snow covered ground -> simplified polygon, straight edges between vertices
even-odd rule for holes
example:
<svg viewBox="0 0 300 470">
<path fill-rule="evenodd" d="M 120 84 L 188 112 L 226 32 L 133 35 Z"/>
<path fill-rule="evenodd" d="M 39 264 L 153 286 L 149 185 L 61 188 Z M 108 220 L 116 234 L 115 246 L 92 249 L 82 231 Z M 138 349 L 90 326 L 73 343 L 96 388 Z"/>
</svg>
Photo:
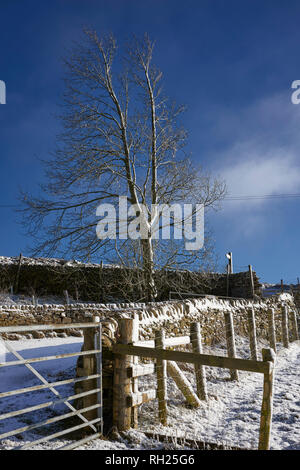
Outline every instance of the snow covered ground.
<svg viewBox="0 0 300 470">
<path fill-rule="evenodd" d="M 0 305 L 10 306 L 33 305 L 33 301 L 32 296 L 17 294 L 16 295 L 3 292 L 0 292 Z M 50 304 L 53 305 L 65 305 L 65 299 L 60 296 L 44 296 L 37 299 L 38 305 Z M 73 301 L 70 302 L 73 303 Z M 75 302 L 78 303 L 80 302 Z"/>
<path fill-rule="evenodd" d="M 257 448 L 258 442 L 263 380 L 262 374 L 239 372 L 240 379 L 239 383 L 229 381 L 229 372 L 223 369 L 207 368 L 209 402 L 196 410 L 188 409 L 184 404 L 180 393 L 172 380 L 169 381 L 169 406 L 168 410 L 169 430 L 165 429 L 161 426 L 151 424 L 151 410 L 155 410 L 152 403 L 143 405 L 143 412 L 145 417 L 142 424 L 142 429 L 147 430 L 151 429 L 156 432 L 173 432 L 193 439 L 222 443 L 229 446 L 237 446 L 245 448 Z M 280 349 L 277 357 L 275 377 L 274 410 L 272 432 L 272 449 L 300 449 L 300 341 L 290 346 L 289 350 Z M 239 338 L 238 356 L 247 358 L 247 341 Z M 214 349 L 214 353 L 222 355 L 222 348 Z M 193 382 L 193 375 L 190 371 L 185 373 Z"/>
<path fill-rule="evenodd" d="M 240 379 L 238 383 L 229 381 L 229 371 L 215 368 L 206 368 L 207 372 L 209 401 L 196 410 L 187 407 L 181 394 L 172 379 L 168 379 L 168 427 L 163 427 L 158 424 L 156 401 L 142 405 L 139 415 L 139 431 L 130 431 L 115 441 L 99 439 L 80 447 L 84 449 L 160 449 L 164 445 L 154 440 L 148 439 L 143 432 L 150 431 L 194 439 L 221 443 L 228 446 L 237 446 L 247 448 L 257 448 L 258 440 L 263 378 L 261 374 L 240 372 Z M 277 357 L 275 379 L 274 410 L 272 432 L 272 449 L 300 449 L 300 341 L 291 344 L 287 351 L 280 347 Z M 26 339 L 10 343 L 25 358 L 79 351 L 82 344 L 82 338 L 68 338 Z M 40 384 L 39 380 L 24 366 L 0 368 L 0 392 Z M 6 420 L 0 420 L 0 434 L 24 426 L 67 412 L 63 404 Z M 0 399 L 0 414 L 52 400 L 54 396 L 49 389 Z M 62 360 L 38 363 L 33 366 L 50 382 L 74 377 L 76 357 Z M 0 441 L 0 449 L 12 449 L 24 444 L 61 429 L 62 423 L 51 425 L 12 437 L 8 437 Z M 58 448 L 69 442 L 66 438 L 35 445 L 36 449 Z M 237 352 L 239 357 L 248 358 L 248 341 L 243 338 L 237 338 Z M 140 390 L 155 387 L 155 375 L 140 378 Z M 207 349 L 203 352 L 225 355 L 226 351 L 224 345 Z M 58 388 L 63 396 L 73 393 L 73 384 Z M 0 362 L 13 360 L 12 354 L 6 354 L 0 347 Z M 186 365 L 183 370 L 195 387 L 191 366 Z M 264 346 L 264 342 L 259 344 L 260 348 Z"/>
<path fill-rule="evenodd" d="M 75 259 L 71 260 L 62 259 L 58 258 L 47 258 L 37 257 L 35 258 L 22 256 L 22 265 L 39 266 L 57 267 L 57 266 L 80 267 L 99 267 L 101 263 L 83 262 Z M 15 257 L 10 257 L 0 256 L 0 264 L 5 265 L 18 264 L 20 259 L 19 256 Z M 122 267 L 117 264 L 110 264 L 105 263 L 102 267 L 114 268 Z"/>
<path fill-rule="evenodd" d="M 7 292 L 0 292 L 0 306 L 13 306 L 36 305 L 54 305 L 61 306 L 66 305 L 66 298 L 62 296 L 49 295 L 45 296 L 34 297 L 34 302 L 32 296 L 20 294 L 11 294 Z M 70 294 L 69 296 L 69 305 L 90 305 L 92 306 L 100 303 L 96 301 L 88 301 L 78 300 L 74 299 Z M 124 299 L 120 299 L 113 297 L 108 297 L 110 303 L 106 303 L 107 307 L 111 309 L 118 304 L 125 303 Z"/>
</svg>

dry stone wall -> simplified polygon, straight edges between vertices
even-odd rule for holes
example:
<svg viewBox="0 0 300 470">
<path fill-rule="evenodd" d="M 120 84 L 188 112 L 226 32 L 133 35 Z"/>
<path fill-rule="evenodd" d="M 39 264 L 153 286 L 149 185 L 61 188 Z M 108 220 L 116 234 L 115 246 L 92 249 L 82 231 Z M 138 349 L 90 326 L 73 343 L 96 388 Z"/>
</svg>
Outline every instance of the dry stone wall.
<svg viewBox="0 0 300 470">
<path fill-rule="evenodd" d="M 299 308 L 300 310 L 300 286 L 296 286 L 298 287 L 292 289 L 292 291 L 294 299 L 295 304 L 298 310 Z"/>
<path fill-rule="evenodd" d="M 196 321 L 201 323 L 204 342 L 210 344 L 224 339 L 224 312 L 232 311 L 236 334 L 246 335 L 248 331 L 247 320 L 247 309 L 254 307 L 258 337 L 267 338 L 268 325 L 267 320 L 267 309 L 271 307 L 275 309 L 275 318 L 279 341 L 281 329 L 280 321 L 281 305 L 285 304 L 291 308 L 295 308 L 293 297 L 285 293 L 283 296 L 252 300 L 242 299 L 220 299 L 216 297 L 209 297 L 189 299 L 182 301 L 173 301 L 152 303 L 104 304 L 45 305 L 32 306 L 28 305 L 17 306 L 13 305 L 0 305 L 0 326 L 51 324 L 71 324 L 91 321 L 93 317 L 98 316 L 103 320 L 106 331 L 105 347 L 110 345 L 114 340 L 118 319 L 122 317 L 133 317 L 137 312 L 140 320 L 140 338 L 145 340 L 154 338 L 155 330 L 165 328 L 168 336 L 178 336 L 188 334 L 190 323 Z M 76 335 L 81 334 L 75 329 L 70 332 Z"/>
<path fill-rule="evenodd" d="M 0 257 L 0 290 L 9 291 L 12 287 L 14 292 L 28 295 L 47 296 L 51 295 L 62 296 L 65 289 L 73 299 L 105 303 L 116 299 L 135 302 L 143 298 L 143 290 L 140 271 L 127 269 L 111 265 L 86 264 L 74 261 L 68 261 L 56 259 L 44 259 L 22 258 L 20 263 L 19 257 L 13 258 Z M 180 292 L 191 292 L 195 294 L 206 294 L 222 296 L 227 296 L 227 275 L 222 273 L 199 273 L 188 271 L 157 270 L 154 275 L 158 293 L 157 301 L 168 300 L 171 291 Z M 229 277 L 229 296 L 249 298 L 252 296 L 249 272 L 233 273 Z M 260 284 L 255 272 L 253 272 L 255 293 L 260 295 Z"/>
</svg>

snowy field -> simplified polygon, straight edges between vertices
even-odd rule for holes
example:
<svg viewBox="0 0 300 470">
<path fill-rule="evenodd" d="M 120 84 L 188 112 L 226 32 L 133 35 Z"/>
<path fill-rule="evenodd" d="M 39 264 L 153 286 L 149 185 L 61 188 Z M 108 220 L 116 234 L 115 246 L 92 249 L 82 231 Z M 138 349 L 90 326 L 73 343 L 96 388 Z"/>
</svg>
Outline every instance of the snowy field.
<svg viewBox="0 0 300 470">
<path fill-rule="evenodd" d="M 196 410 L 187 407 L 181 394 L 172 379 L 168 379 L 168 427 L 163 427 L 158 424 L 156 400 L 141 406 L 139 416 L 139 431 L 131 431 L 124 434 L 116 440 L 99 439 L 79 448 L 84 449 L 160 449 L 164 445 L 154 440 L 148 439 L 143 432 L 152 432 L 212 442 L 221 443 L 226 446 L 237 446 L 245 448 L 257 448 L 258 440 L 263 378 L 262 374 L 240 372 L 240 381 L 236 383 L 228 380 L 229 374 L 227 370 L 212 368 L 206 368 L 207 373 L 209 401 Z M 277 357 L 275 377 L 274 408 L 271 447 L 275 449 L 300 449 L 300 341 L 291 344 L 287 351 L 280 347 Z M 35 357 L 79 351 L 82 344 L 82 338 L 69 337 L 65 338 L 32 339 L 8 342 L 25 358 Z M 41 383 L 24 365 L 0 368 L 0 392 L 37 385 Z M 0 434 L 5 433 L 11 430 L 32 424 L 68 412 L 65 405 L 61 404 L 16 417 L 0 421 Z M 52 400 L 54 396 L 50 390 L 43 390 L 0 399 L 0 414 L 16 410 Z M 52 382 L 74 377 L 76 357 L 61 360 L 38 363 L 33 365 L 48 381 Z M 49 434 L 61 430 L 63 421 L 11 437 L 0 440 L 0 449 L 13 449 Z M 37 444 L 32 448 L 39 449 L 54 449 L 71 442 L 65 438 Z M 248 343 L 246 339 L 237 338 L 237 352 L 239 357 L 248 358 Z M 155 387 L 155 375 L 140 378 L 140 390 Z M 204 349 L 205 353 L 225 355 L 226 351 L 222 344 L 217 347 Z M 59 387 L 58 391 L 64 396 L 73 394 L 73 384 Z M 0 346 L 0 362 L 10 361 L 15 359 L 12 355 L 4 352 Z M 185 365 L 183 370 L 195 387 L 191 366 Z M 260 348 L 267 345 L 260 343 Z"/>
<path fill-rule="evenodd" d="M 32 296 L 17 294 L 16 295 L 5 292 L 0 292 L 0 305 L 11 306 L 33 305 L 33 301 Z M 45 296 L 35 297 L 35 301 L 39 305 L 46 305 L 44 304 L 53 305 L 65 305 L 66 301 L 64 297 L 60 296 L 49 295 Z M 69 299 L 70 304 L 93 303 L 91 302 L 84 302 L 79 300 L 77 301 L 70 296 Z"/>
</svg>

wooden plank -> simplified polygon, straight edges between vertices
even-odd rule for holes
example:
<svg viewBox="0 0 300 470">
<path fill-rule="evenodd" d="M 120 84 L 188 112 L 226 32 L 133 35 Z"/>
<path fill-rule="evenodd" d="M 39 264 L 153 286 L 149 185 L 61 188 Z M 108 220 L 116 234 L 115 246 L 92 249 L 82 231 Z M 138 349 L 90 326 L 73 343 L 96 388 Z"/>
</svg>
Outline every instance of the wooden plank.
<svg viewBox="0 0 300 470">
<path fill-rule="evenodd" d="M 155 389 L 151 389 L 144 392 L 138 392 L 130 393 L 132 394 L 127 397 L 127 406 L 130 407 L 136 407 L 144 403 L 148 402 L 157 398 L 157 390 Z"/>
<path fill-rule="evenodd" d="M 229 358 L 236 358 L 235 339 L 232 313 L 230 312 L 226 312 L 224 313 L 225 323 L 226 340 L 227 344 L 227 353 Z M 238 373 L 237 369 L 230 369 L 230 372 L 231 380 L 239 381 Z"/>
<path fill-rule="evenodd" d="M 90 389 L 97 388 L 99 389 L 98 396 L 96 394 L 83 397 L 82 402 L 82 407 L 87 408 L 100 403 L 100 395 L 101 384 L 98 380 L 94 379 L 90 381 L 85 381 L 82 385 L 83 391 L 89 391 Z M 88 351 L 94 349 L 96 349 L 95 344 L 95 338 L 96 328 L 89 328 L 84 330 L 83 335 L 84 335 L 84 339 L 82 351 Z M 96 355 L 88 355 L 83 357 L 82 363 L 82 367 L 86 376 L 98 373 L 96 369 Z M 98 413 L 97 415 L 98 409 L 88 411 L 83 416 L 89 421 L 98 418 Z M 99 354 L 101 351 L 101 343 L 100 345 Z M 100 431 L 96 428 L 96 432 Z M 94 324 L 96 326 L 96 319 Z"/>
<path fill-rule="evenodd" d="M 220 356 L 190 353 L 191 352 L 173 351 L 145 347 L 117 344 L 112 347 L 115 354 L 125 354 L 136 355 L 140 357 L 151 358 L 163 360 L 168 360 L 178 362 L 182 362 L 203 365 L 211 367 L 215 367 L 232 369 L 234 368 L 240 370 L 259 373 L 263 373 L 269 370 L 267 364 L 262 361 L 255 361 L 237 358 L 231 358 Z"/>
<path fill-rule="evenodd" d="M 206 372 L 204 366 L 195 364 L 194 366 L 195 370 L 196 381 L 197 387 L 197 393 L 198 397 L 202 400 L 208 400 L 207 390 L 206 377 Z M 192 323 L 190 329 L 190 335 L 193 351 L 195 353 L 202 354 L 202 347 L 201 328 L 199 323 Z"/>
<path fill-rule="evenodd" d="M 276 337 L 275 326 L 274 313 L 274 309 L 270 308 L 269 310 L 268 308 L 268 323 L 269 341 L 270 347 L 275 353 L 277 352 L 276 345 Z"/>
<path fill-rule="evenodd" d="M 157 391 L 159 414 L 159 420 L 162 425 L 167 425 L 167 363 L 162 357 L 158 356 L 157 359 L 156 369 L 157 379 Z M 162 352 L 165 347 L 165 330 L 158 330 L 155 335 L 155 347 L 158 352 Z"/>
<path fill-rule="evenodd" d="M 98 427 L 98 431 L 103 435 L 103 396 L 102 365 L 103 361 L 102 359 L 102 326 L 100 322 L 100 318 L 95 316 L 94 321 L 96 323 L 98 323 L 98 328 L 94 330 L 94 348 L 100 350 L 101 352 L 96 354 L 95 357 L 96 372 L 98 376 L 96 380 L 96 385 L 99 390 L 97 394 L 97 400 L 96 404 L 101 405 L 97 409 L 97 416 L 100 420 Z"/>
<path fill-rule="evenodd" d="M 132 412 L 131 408 L 127 406 L 127 398 L 131 393 L 131 379 L 127 377 L 127 368 L 132 365 L 132 359 L 130 353 L 128 354 L 115 356 L 114 367 L 113 405 L 113 423 L 119 431 L 125 431 L 131 428 L 131 418 Z M 134 319 L 123 318 L 119 320 L 119 336 L 118 341 L 121 343 L 117 345 L 127 347 L 129 343 L 133 344 L 135 325 Z"/>
<path fill-rule="evenodd" d="M 136 406 L 132 406 L 131 411 L 131 426 L 135 429 L 139 428 L 138 427 L 138 407 Z M 139 315 L 136 313 L 134 313 L 134 324 L 135 330 L 133 334 L 134 338 L 133 339 L 139 340 Z M 131 379 L 132 393 L 137 393 L 139 392 L 138 387 L 138 378 L 136 377 L 132 377 Z M 138 366 L 138 363 L 139 359 L 137 356 L 133 356 L 132 359 L 132 365 Z"/>
<path fill-rule="evenodd" d="M 291 310 L 290 313 L 291 324 L 292 334 L 293 341 L 297 341 L 299 339 L 298 328 L 297 319 L 297 315 L 295 310 Z"/>
<path fill-rule="evenodd" d="M 128 430 L 131 426 L 131 408 L 128 408 L 126 404 L 126 398 L 131 392 L 131 385 L 130 380 L 127 376 L 126 371 L 127 367 L 131 365 L 130 357 L 127 355 L 122 356 L 116 356 L 114 363 L 114 374 L 113 397 L 113 423 L 117 428 L 119 430 Z M 133 326 L 133 320 L 121 319 L 119 322 L 119 331 L 120 337 L 117 339 L 122 343 L 129 343 L 131 339 L 131 335 Z"/>
<path fill-rule="evenodd" d="M 175 382 L 177 386 L 182 393 L 186 399 L 189 405 L 193 407 L 198 407 L 202 404 L 200 400 L 194 392 L 192 387 L 190 383 L 185 376 L 176 363 L 177 362 L 167 361 L 167 372 L 172 378 Z"/>
<path fill-rule="evenodd" d="M 149 375 L 155 373 L 156 369 L 155 364 L 143 364 L 145 365 L 137 364 L 133 364 L 131 367 L 127 368 L 127 376 L 130 378 L 140 377 L 142 376 Z"/>
<path fill-rule="evenodd" d="M 289 347 L 289 339 L 288 320 L 288 310 L 286 306 L 282 306 L 281 308 L 281 312 L 282 332 L 282 339 L 284 349 Z"/>
<path fill-rule="evenodd" d="M 257 341 L 256 334 L 256 326 L 254 309 L 250 308 L 247 313 L 248 319 L 249 336 L 251 359 L 257 361 L 258 359 Z"/>
<path fill-rule="evenodd" d="M 153 348 L 155 345 L 155 341 L 153 340 L 148 340 L 144 341 L 138 341 L 133 343 L 134 346 L 138 346 L 145 347 Z"/>
<path fill-rule="evenodd" d="M 269 371 L 264 374 L 263 399 L 262 401 L 260 427 L 259 442 L 258 450 L 270 450 L 271 430 L 272 421 L 273 405 L 273 397 L 275 361 L 275 352 L 271 349 L 263 349 L 262 352 L 263 359 L 269 366 Z"/>
<path fill-rule="evenodd" d="M 166 338 L 165 341 L 165 346 L 168 347 L 172 347 L 190 344 L 190 337 L 188 336 L 183 336 L 179 337 L 174 337 Z M 133 343 L 135 347 L 136 346 L 149 347 L 154 347 L 155 345 L 155 341 L 153 340 L 149 340 L 145 341 L 138 341 Z"/>
<path fill-rule="evenodd" d="M 190 337 L 188 336 L 182 336 L 180 337 L 176 337 L 166 338 L 166 347 L 171 347 L 185 345 L 190 344 Z"/>
</svg>

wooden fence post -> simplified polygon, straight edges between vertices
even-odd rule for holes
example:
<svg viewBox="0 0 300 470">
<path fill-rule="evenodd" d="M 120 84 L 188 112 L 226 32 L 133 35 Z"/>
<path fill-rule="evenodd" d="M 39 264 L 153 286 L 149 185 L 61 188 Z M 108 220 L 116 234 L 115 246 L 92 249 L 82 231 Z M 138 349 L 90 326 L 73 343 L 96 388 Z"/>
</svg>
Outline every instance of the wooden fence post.
<svg viewBox="0 0 300 470">
<path fill-rule="evenodd" d="M 96 316 L 92 321 L 99 324 L 98 328 L 94 328 L 94 349 L 100 351 L 100 353 L 96 353 L 95 368 L 95 372 L 100 376 L 96 378 L 96 384 L 98 389 L 101 389 L 97 393 L 97 404 L 101 406 L 97 410 L 97 417 L 101 419 L 101 422 L 97 424 L 99 430 L 103 435 L 103 428 L 104 424 L 103 419 L 103 391 L 102 368 L 103 359 L 102 352 L 102 325 L 100 322 L 100 317 Z"/>
<path fill-rule="evenodd" d="M 281 312 L 282 330 L 282 340 L 284 348 L 288 348 L 289 346 L 289 339 L 288 320 L 288 310 L 286 306 L 282 306 L 281 308 Z"/>
<path fill-rule="evenodd" d="M 294 309 L 290 311 L 290 315 L 292 327 L 292 335 L 293 341 L 297 341 L 299 338 L 298 330 L 297 317 L 296 311 Z"/>
<path fill-rule="evenodd" d="M 268 308 L 268 324 L 269 338 L 269 342 L 270 346 L 276 354 L 277 351 L 276 346 L 276 339 L 275 326 L 274 313 L 274 309 L 270 308 L 269 310 Z"/>
<path fill-rule="evenodd" d="M 115 355 L 114 368 L 113 402 L 113 423 L 119 431 L 124 431 L 130 429 L 131 423 L 132 409 L 128 406 L 127 397 L 131 395 L 131 380 L 128 376 L 126 369 L 132 365 L 132 356 L 126 355 L 119 355 Z M 136 335 L 136 323 L 133 319 L 123 318 L 119 320 L 119 335 L 118 342 L 121 344 L 131 344 L 137 340 Z"/>
<path fill-rule="evenodd" d="M 234 358 L 236 357 L 235 340 L 233 322 L 232 313 L 230 312 L 226 312 L 224 313 L 225 323 L 226 339 L 227 345 L 227 351 L 228 357 Z M 239 380 L 238 371 L 235 369 L 230 369 L 230 372 L 231 380 Z"/>
<path fill-rule="evenodd" d="M 207 390 L 206 375 L 205 366 L 195 365 L 195 372 L 197 388 L 197 396 L 202 400 L 208 400 Z M 201 328 L 199 323 L 192 323 L 190 327 L 190 335 L 193 352 L 201 354 L 202 352 L 202 347 Z"/>
<path fill-rule="evenodd" d="M 275 360 L 275 352 L 271 349 L 262 349 L 262 356 L 264 361 L 269 363 L 269 368 L 268 372 L 264 372 L 264 376 L 263 397 L 261 411 L 260 430 L 259 439 L 259 443 L 258 450 L 270 450 L 271 428 L 272 423 L 273 401 L 273 395 Z"/>
<path fill-rule="evenodd" d="M 83 368 L 85 376 L 97 374 L 100 369 L 101 371 L 101 366 L 97 360 L 94 353 L 90 355 L 83 356 Z M 84 341 L 83 350 L 86 351 L 90 350 L 94 350 L 96 345 L 95 340 L 96 328 L 83 328 Z M 102 395 L 100 391 L 96 394 L 88 395 L 83 397 L 83 408 L 89 407 L 102 402 Z M 101 376 L 100 379 L 92 379 L 86 380 L 82 383 L 83 391 L 87 391 L 98 388 L 101 388 Z M 83 413 L 84 417 L 90 421 L 98 417 L 100 409 L 95 409 Z M 95 317 L 92 322 L 99 323 L 100 320 L 99 317 Z M 99 337 L 98 342 L 99 349 L 101 349 L 101 340 Z M 98 423 L 99 427 L 103 423 Z"/>
<path fill-rule="evenodd" d="M 138 427 L 138 406 L 133 406 L 131 410 L 131 427 L 137 429 Z M 134 330 L 134 335 L 137 337 L 133 340 L 138 341 L 139 339 L 139 315 L 136 313 L 134 313 L 134 323 L 135 321 Z M 132 378 L 132 392 L 134 393 L 138 393 L 138 378 Z M 138 364 L 139 360 L 138 356 L 133 356 L 132 363 L 134 364 Z"/>
<path fill-rule="evenodd" d="M 159 412 L 159 420 L 162 425 L 167 425 L 167 361 L 158 359 L 156 367 L 157 379 L 157 385 L 158 389 L 157 392 Z M 160 349 L 165 349 L 165 330 L 158 330 L 155 335 L 155 348 Z"/>
<path fill-rule="evenodd" d="M 248 318 L 249 336 L 250 345 L 251 359 L 254 360 L 258 360 L 257 342 L 256 333 L 256 326 L 254 308 L 249 308 L 247 314 Z"/>
<path fill-rule="evenodd" d="M 192 386 L 179 367 L 176 362 L 172 361 L 167 361 L 167 371 L 169 375 L 175 382 L 177 386 L 186 399 L 188 404 L 193 407 L 197 407 L 201 406 L 201 401 L 195 393 Z"/>
</svg>

